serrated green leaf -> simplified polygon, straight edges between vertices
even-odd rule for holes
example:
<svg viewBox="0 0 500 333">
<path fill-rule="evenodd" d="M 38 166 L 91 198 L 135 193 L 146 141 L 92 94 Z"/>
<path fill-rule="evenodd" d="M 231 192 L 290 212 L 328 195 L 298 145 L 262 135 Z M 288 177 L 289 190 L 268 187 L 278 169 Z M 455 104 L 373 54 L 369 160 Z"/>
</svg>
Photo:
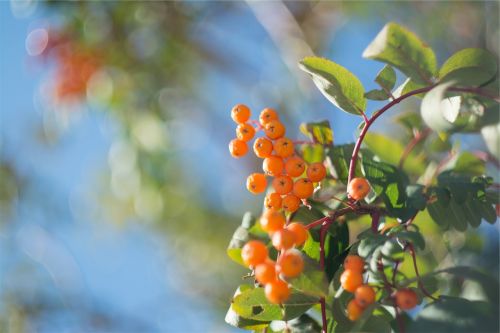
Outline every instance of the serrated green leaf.
<svg viewBox="0 0 500 333">
<path fill-rule="evenodd" d="M 339 145 L 329 149 L 327 153 L 327 158 L 332 166 L 333 165 L 336 176 L 342 183 L 347 184 L 348 177 L 349 171 L 349 165 L 352 154 L 354 148 L 354 144 L 346 144 L 342 145 Z M 361 175 L 359 164 L 358 162 L 356 175 Z"/>
<path fill-rule="evenodd" d="M 415 34 L 395 23 L 387 23 L 363 53 L 363 57 L 384 62 L 398 69 L 410 78 L 417 83 L 427 83 L 431 81 L 437 70 L 437 63 L 435 55 L 431 48 L 419 39 Z"/>
<path fill-rule="evenodd" d="M 422 210 L 425 209 L 427 202 L 427 198 L 423 195 L 424 186 L 417 184 L 415 185 L 410 185 L 406 187 L 406 194 L 408 199 L 407 200 L 408 204 L 418 210 Z"/>
<path fill-rule="evenodd" d="M 375 83 L 376 81 L 383 89 L 385 91 L 389 92 L 394 88 L 396 80 L 396 74 L 394 70 L 391 66 L 386 65 L 382 69 L 377 75 L 375 79 Z"/>
<path fill-rule="evenodd" d="M 329 145 L 333 144 L 333 132 L 331 128 L 328 120 L 324 120 L 324 121 L 312 123 L 302 123 L 300 126 L 300 131 L 314 142 L 323 145 Z"/>
<path fill-rule="evenodd" d="M 387 239 L 388 238 L 384 236 L 377 233 L 369 232 L 371 233 L 367 234 L 365 238 L 361 239 L 358 246 L 357 250 L 359 255 L 364 258 L 369 257 L 376 249 L 384 244 Z"/>
<path fill-rule="evenodd" d="M 287 280 L 296 290 L 305 294 L 318 297 L 325 297 L 328 292 L 328 284 L 326 276 L 324 271 L 320 269 L 318 263 L 312 259 L 311 259 L 304 255 L 304 269 L 302 273 L 298 276 Z"/>
<path fill-rule="evenodd" d="M 367 99 L 381 101 L 386 100 L 390 98 L 390 95 L 382 89 L 374 89 L 365 93 L 364 95 Z"/>
<path fill-rule="evenodd" d="M 316 57 L 306 57 L 300 62 L 299 67 L 303 70 L 311 75 L 315 84 L 327 99 L 340 109 L 347 112 L 355 114 L 362 114 L 366 108 L 366 100 L 364 96 L 364 87 L 357 77 L 345 68 L 327 59 Z"/>
<path fill-rule="evenodd" d="M 439 71 L 439 77 L 440 81 L 456 81 L 458 85 L 477 86 L 487 82 L 493 78 L 497 72 L 497 63 L 496 56 L 484 49 L 474 48 L 466 48 L 452 55 L 443 65 Z"/>
<path fill-rule="evenodd" d="M 258 330 L 267 327 L 270 321 L 261 321 L 244 318 L 237 314 L 233 309 L 231 305 L 226 314 L 225 318 L 225 322 L 232 326 L 248 330 Z M 243 291 L 252 289 L 250 285 L 240 285 L 233 296 L 235 297 L 242 293 Z"/>
<path fill-rule="evenodd" d="M 421 250 L 425 250 L 425 240 L 420 232 L 405 230 L 400 232 L 396 233 L 396 236 L 401 240 L 407 241 L 412 243 L 418 248 Z"/>
</svg>

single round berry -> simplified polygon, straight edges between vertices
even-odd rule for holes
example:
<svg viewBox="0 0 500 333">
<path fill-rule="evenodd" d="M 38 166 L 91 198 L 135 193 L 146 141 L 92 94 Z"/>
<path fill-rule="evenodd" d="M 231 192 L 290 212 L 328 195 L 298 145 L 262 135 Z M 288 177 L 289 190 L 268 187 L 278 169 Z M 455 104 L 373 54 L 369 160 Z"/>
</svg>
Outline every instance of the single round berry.
<svg viewBox="0 0 500 333">
<path fill-rule="evenodd" d="M 352 321 L 356 321 L 361 316 L 363 312 L 363 309 L 354 299 L 350 301 L 347 306 L 347 314 L 348 318 Z"/>
<path fill-rule="evenodd" d="M 355 178 L 354 177 L 348 185 L 347 191 L 349 196 L 349 197 L 357 201 L 364 199 L 368 194 L 370 191 L 370 186 L 368 182 L 365 178 Z"/>
<path fill-rule="evenodd" d="M 272 243 L 274 247 L 278 250 L 285 250 L 289 249 L 293 247 L 295 243 L 295 235 L 293 232 L 286 229 L 282 229 L 277 231 L 272 235 Z"/>
<path fill-rule="evenodd" d="M 299 198 L 302 199 L 306 199 L 310 197 L 313 194 L 314 188 L 313 184 L 309 179 L 305 178 L 301 178 L 297 180 L 296 180 L 293 186 L 293 194 Z"/>
<path fill-rule="evenodd" d="M 263 242 L 255 240 L 251 240 L 244 245 L 241 252 L 241 256 L 244 263 L 248 266 L 254 267 L 260 264 L 265 262 L 268 256 L 268 251 L 266 246 Z"/>
<path fill-rule="evenodd" d="M 283 124 L 277 120 L 273 120 L 265 124 L 264 130 L 266 135 L 269 139 L 275 140 L 280 138 L 285 135 L 286 130 Z"/>
<path fill-rule="evenodd" d="M 273 210 L 267 210 L 262 216 L 260 220 L 260 222 L 262 229 L 270 234 L 271 234 L 279 230 L 283 229 L 284 226 L 286 222 L 285 216 L 280 212 Z"/>
<path fill-rule="evenodd" d="M 279 117 L 277 112 L 274 109 L 270 108 L 266 108 L 262 110 L 259 116 L 259 120 L 261 125 L 263 126 L 269 122 L 273 120 L 278 120 Z"/>
<path fill-rule="evenodd" d="M 272 209 L 277 210 L 281 209 L 282 205 L 282 200 L 281 195 L 275 192 L 268 195 L 267 195 L 264 202 L 264 206 L 268 209 Z"/>
<path fill-rule="evenodd" d="M 281 304 L 289 298 L 290 294 L 290 290 L 287 283 L 279 279 L 275 279 L 275 280 L 266 284 L 264 291 L 265 291 L 265 295 L 269 302 L 276 304 Z"/>
<path fill-rule="evenodd" d="M 276 278 L 275 262 L 274 262 L 270 259 L 256 266 L 255 267 L 255 277 L 258 282 L 265 285 L 266 284 L 271 282 L 275 280 Z"/>
<path fill-rule="evenodd" d="M 282 200 L 282 207 L 285 211 L 293 213 L 293 212 L 297 211 L 300 206 L 301 201 L 298 197 L 292 194 L 287 194 Z"/>
<path fill-rule="evenodd" d="M 371 286 L 365 285 L 360 285 L 355 291 L 355 300 L 360 307 L 364 308 L 371 304 L 375 301 L 376 294 L 374 290 Z"/>
<path fill-rule="evenodd" d="M 234 121 L 239 124 L 245 123 L 250 117 L 251 113 L 249 108 L 245 105 L 243 104 L 239 104 L 235 106 L 234 106 L 231 111 L 231 116 L 233 120 Z"/>
<path fill-rule="evenodd" d="M 298 177 L 302 175 L 305 170 L 306 166 L 306 165 L 305 161 L 301 158 L 297 156 L 293 156 L 286 161 L 285 165 L 285 169 L 287 173 L 290 177 Z"/>
<path fill-rule="evenodd" d="M 254 152 L 257 157 L 261 158 L 265 158 L 271 156 L 273 150 L 273 146 L 272 142 L 268 139 L 263 137 L 260 137 L 255 140 L 253 147 Z"/>
<path fill-rule="evenodd" d="M 293 188 L 293 182 L 291 178 L 287 176 L 283 175 L 281 176 L 275 177 L 273 181 L 272 182 L 272 186 L 276 193 L 278 193 L 281 195 L 285 195 L 291 192 Z"/>
<path fill-rule="evenodd" d="M 284 168 L 284 163 L 281 157 L 275 156 L 270 156 L 266 158 L 265 158 L 263 162 L 263 169 L 266 174 L 273 176 L 277 176 L 281 175 Z"/>
<path fill-rule="evenodd" d="M 303 270 L 304 266 L 304 262 L 300 251 L 292 249 L 281 254 L 277 261 L 276 267 L 277 271 L 283 275 L 283 276 L 291 278 L 300 275 Z"/>
<path fill-rule="evenodd" d="M 266 178 L 264 174 L 256 173 L 252 173 L 254 174 L 249 175 L 246 182 L 247 189 L 253 194 L 257 194 L 261 193 L 265 191 L 267 186 L 267 182 Z"/>
<path fill-rule="evenodd" d="M 326 169 L 323 164 L 318 162 L 319 163 L 314 163 L 310 164 L 307 170 L 307 177 L 313 182 L 319 182 L 325 178 L 326 176 Z"/>
<path fill-rule="evenodd" d="M 243 141 L 238 139 L 234 139 L 230 141 L 229 146 L 229 150 L 232 156 L 236 158 L 239 158 L 245 155 L 248 151 L 248 147 L 245 141 Z"/>
<path fill-rule="evenodd" d="M 295 234 L 295 246 L 299 246 L 305 243 L 308 237 L 308 233 L 305 227 L 300 223 L 296 222 L 292 222 L 286 226 L 286 229 L 289 230 Z"/>
<path fill-rule="evenodd" d="M 349 270 L 360 273 L 363 273 L 364 269 L 365 262 L 362 257 L 361 257 L 357 255 L 347 255 L 344 261 L 344 270 Z"/>
<path fill-rule="evenodd" d="M 353 293 L 363 282 L 363 277 L 361 273 L 355 271 L 349 270 L 345 270 L 342 274 L 340 278 L 340 281 L 343 288 L 344 289 L 349 292 Z"/>
<path fill-rule="evenodd" d="M 283 137 L 275 141 L 273 146 L 276 154 L 277 155 L 283 158 L 286 158 L 294 154 L 294 144 L 289 138 Z"/>
<path fill-rule="evenodd" d="M 239 124 L 236 129 L 236 132 L 237 138 L 243 141 L 249 141 L 254 137 L 255 133 L 255 128 L 251 125 L 247 123 L 242 123 L 244 124 Z"/>
<path fill-rule="evenodd" d="M 415 291 L 414 291 L 410 289 L 402 289 L 397 291 L 396 291 L 395 295 L 396 303 L 398 307 L 404 310 L 410 310 L 414 308 L 418 303 L 418 297 Z"/>
</svg>

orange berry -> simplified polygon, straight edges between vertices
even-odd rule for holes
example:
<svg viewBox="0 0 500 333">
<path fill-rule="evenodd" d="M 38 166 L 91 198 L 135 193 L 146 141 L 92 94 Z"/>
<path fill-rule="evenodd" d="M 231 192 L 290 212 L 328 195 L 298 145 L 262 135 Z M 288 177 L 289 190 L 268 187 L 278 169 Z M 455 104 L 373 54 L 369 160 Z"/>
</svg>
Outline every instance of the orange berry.
<svg viewBox="0 0 500 333">
<path fill-rule="evenodd" d="M 347 312 L 348 318 L 352 321 L 356 321 L 361 316 L 363 312 L 363 309 L 354 299 L 350 301 L 347 306 Z"/>
<path fill-rule="evenodd" d="M 347 255 L 344 261 L 344 268 L 345 270 L 349 270 L 360 273 L 363 273 L 364 269 L 365 262 L 362 257 L 361 257 L 357 255 Z"/>
<path fill-rule="evenodd" d="M 268 256 L 268 251 L 266 246 L 263 242 L 255 240 L 251 240 L 246 243 L 243 247 L 241 253 L 242 260 L 244 261 L 245 265 L 254 267 L 260 264 L 265 262 Z"/>
<path fill-rule="evenodd" d="M 289 249 L 293 247 L 295 243 L 295 234 L 292 232 L 286 229 L 282 229 L 277 231 L 272 235 L 272 243 L 274 247 L 278 250 L 285 250 Z"/>
<path fill-rule="evenodd" d="M 231 116 L 234 121 L 239 124 L 244 123 L 249 119 L 251 114 L 250 110 L 246 105 L 242 104 L 238 104 L 232 108 L 231 112 Z"/>
<path fill-rule="evenodd" d="M 348 185 L 347 191 L 349 196 L 349 197 L 357 201 L 364 199 L 368 194 L 370 191 L 370 186 L 368 182 L 365 178 L 355 178 L 354 177 Z"/>
<path fill-rule="evenodd" d="M 273 150 L 273 146 L 272 142 L 268 139 L 263 137 L 260 137 L 255 140 L 253 147 L 254 152 L 257 157 L 261 158 L 265 158 L 271 156 Z"/>
<path fill-rule="evenodd" d="M 285 135 L 286 130 L 283 124 L 277 120 L 273 120 L 265 124 L 265 126 L 264 130 L 267 137 L 273 140 L 275 140 L 280 138 Z"/>
<path fill-rule="evenodd" d="M 249 175 L 246 182 L 247 189 L 253 194 L 257 194 L 261 193 L 265 191 L 267 186 L 267 181 L 264 174 L 256 173 L 252 173 L 254 174 Z"/>
<path fill-rule="evenodd" d="M 270 156 L 266 158 L 265 158 L 263 162 L 263 169 L 266 174 L 273 176 L 279 176 L 282 172 L 284 168 L 284 163 L 282 159 L 282 158 L 275 156 Z"/>
<path fill-rule="evenodd" d="M 418 297 L 415 291 L 414 291 L 410 289 L 402 289 L 397 291 L 396 291 L 395 295 L 396 301 L 397 306 L 404 310 L 409 310 L 414 308 L 418 303 Z"/>
<path fill-rule="evenodd" d="M 285 169 L 288 175 L 292 177 L 297 177 L 302 175 L 305 170 L 306 165 L 305 161 L 301 158 L 297 156 L 296 156 L 289 158 L 285 164 Z"/>
<path fill-rule="evenodd" d="M 297 180 L 296 180 L 293 186 L 293 194 L 299 198 L 302 199 L 306 199 L 312 195 L 314 190 L 314 188 L 313 184 L 309 179 L 305 178 L 301 178 Z"/>
<path fill-rule="evenodd" d="M 342 274 L 340 278 L 341 284 L 343 288 L 344 289 L 349 292 L 353 293 L 363 282 L 363 277 L 361 273 L 355 271 L 349 270 L 345 270 Z"/>
<path fill-rule="evenodd" d="M 300 251 L 292 249 L 281 254 L 277 261 L 276 270 L 284 275 L 283 276 L 291 278 L 300 275 L 303 270 L 304 266 L 304 262 Z"/>
<path fill-rule="evenodd" d="M 266 108 L 262 110 L 259 116 L 259 120 L 261 125 L 263 126 L 269 122 L 273 120 L 278 120 L 278 118 L 279 118 L 277 113 L 274 109 L 270 108 Z"/>
<path fill-rule="evenodd" d="M 296 196 L 292 194 L 287 194 L 282 200 L 282 206 L 287 212 L 291 212 L 292 213 L 298 210 L 299 207 L 301 202 L 299 198 Z"/>
<path fill-rule="evenodd" d="M 282 207 L 282 200 L 281 195 L 275 192 L 273 193 L 271 193 L 265 197 L 264 205 L 267 209 L 271 209 L 278 210 Z"/>
<path fill-rule="evenodd" d="M 245 155 L 248 151 L 248 147 L 245 141 L 243 141 L 238 139 L 234 139 L 230 141 L 229 146 L 229 150 L 232 156 L 236 158 L 239 158 Z"/>
<path fill-rule="evenodd" d="M 271 234 L 279 230 L 283 229 L 284 226 L 286 221 L 285 216 L 280 212 L 273 210 L 267 210 L 262 216 L 260 220 L 260 223 L 263 230 Z"/>
<path fill-rule="evenodd" d="M 318 162 L 319 163 L 314 163 L 310 164 L 307 170 L 307 177 L 313 182 L 319 182 L 325 178 L 326 176 L 326 169 L 323 164 Z"/>
<path fill-rule="evenodd" d="M 304 244 L 308 237 L 308 233 L 305 227 L 301 223 L 295 222 L 293 222 L 286 226 L 287 231 L 288 230 L 289 230 L 295 234 L 295 245 L 299 246 L 303 244 Z"/>
<path fill-rule="evenodd" d="M 254 137 L 255 133 L 255 128 L 251 125 L 247 123 L 242 123 L 244 124 L 239 124 L 236 129 L 236 132 L 237 138 L 243 141 L 248 141 L 252 139 Z"/>
<path fill-rule="evenodd" d="M 276 192 L 282 195 L 285 195 L 291 192 L 293 188 L 293 182 L 291 178 L 287 176 L 283 175 L 280 175 L 282 176 L 275 177 L 273 181 L 272 180 L 272 185 L 275 191 Z"/>
<path fill-rule="evenodd" d="M 274 263 L 272 260 L 268 260 L 255 266 L 255 277 L 258 282 L 262 284 L 266 284 L 271 282 L 275 280 L 276 278 L 275 261 Z"/>
<path fill-rule="evenodd" d="M 275 280 L 266 284 L 264 291 L 265 291 L 265 295 L 269 302 L 276 304 L 280 304 L 284 302 L 289 298 L 290 294 L 290 289 L 287 283 L 279 279 L 275 279 Z"/>
<path fill-rule="evenodd" d="M 286 158 L 294 154 L 294 145 L 292 141 L 288 138 L 284 137 L 282 137 L 275 142 L 273 146 L 274 148 L 275 153 L 279 156 L 283 158 Z"/>
<path fill-rule="evenodd" d="M 360 285 L 355 291 L 355 300 L 357 304 L 363 308 L 364 308 L 373 303 L 374 303 L 376 294 L 374 290 L 371 286 L 367 285 Z"/>
</svg>

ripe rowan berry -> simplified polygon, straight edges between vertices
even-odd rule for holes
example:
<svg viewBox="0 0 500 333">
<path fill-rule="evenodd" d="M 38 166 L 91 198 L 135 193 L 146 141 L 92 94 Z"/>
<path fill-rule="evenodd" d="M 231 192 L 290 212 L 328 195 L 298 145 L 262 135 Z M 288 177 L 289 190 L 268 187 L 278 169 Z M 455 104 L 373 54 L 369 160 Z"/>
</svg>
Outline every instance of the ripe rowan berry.
<svg viewBox="0 0 500 333">
<path fill-rule="evenodd" d="M 275 280 L 266 284 L 264 291 L 265 291 L 265 295 L 269 302 L 276 304 L 281 304 L 289 298 L 290 294 L 290 289 L 287 283 L 279 279 L 275 279 Z"/>
<path fill-rule="evenodd" d="M 343 288 L 344 289 L 349 292 L 353 293 L 363 282 L 363 277 L 361 273 L 355 271 L 349 270 L 345 270 L 342 274 L 340 278 L 340 281 Z"/>
<path fill-rule="evenodd" d="M 267 181 L 264 174 L 256 173 L 252 173 L 254 174 L 249 175 L 246 182 L 247 189 L 252 193 L 255 194 L 261 193 L 265 191 L 267 186 Z"/>
<path fill-rule="evenodd" d="M 265 285 L 266 284 L 271 282 L 275 280 L 276 278 L 275 262 L 274 262 L 270 259 L 266 261 L 255 266 L 255 277 L 258 282 Z"/>
<path fill-rule="evenodd" d="M 263 242 L 255 240 L 251 240 L 246 243 L 243 247 L 241 252 L 241 256 L 243 261 L 245 265 L 254 267 L 259 264 L 265 262 L 268 256 L 268 251 L 266 246 Z"/>
<path fill-rule="evenodd" d="M 273 120 L 267 123 L 266 124 L 264 130 L 267 137 L 273 140 L 279 139 L 280 138 L 285 135 L 286 130 L 283 124 L 277 120 Z"/>
<path fill-rule="evenodd" d="M 234 121 L 239 124 L 245 123 L 250 117 L 251 113 L 249 108 L 246 105 L 242 104 L 238 104 L 232 108 L 231 112 L 231 116 Z"/>
<path fill-rule="evenodd" d="M 259 116 L 259 120 L 261 125 L 263 126 L 269 122 L 273 120 L 278 120 L 278 118 L 279 118 L 277 113 L 274 109 L 270 108 L 266 108 L 262 110 Z"/>
<path fill-rule="evenodd" d="M 229 146 L 229 150 L 232 156 L 236 158 L 239 158 L 245 155 L 248 151 L 248 147 L 245 141 L 243 141 L 238 139 L 234 139 L 230 141 Z"/>
<path fill-rule="evenodd" d="M 267 209 L 271 209 L 278 210 L 282 207 L 282 200 L 281 195 L 275 192 L 273 192 L 266 196 L 264 203 L 264 205 Z"/>
<path fill-rule="evenodd" d="M 366 285 L 362 285 L 355 289 L 355 300 L 360 307 L 364 308 L 373 303 L 374 303 L 376 294 L 374 290 L 371 286 Z"/>
<path fill-rule="evenodd" d="M 247 123 L 242 123 L 244 124 L 239 124 L 236 129 L 236 132 L 237 138 L 243 141 L 249 141 L 254 137 L 255 133 L 255 128 L 251 125 Z"/>
<path fill-rule="evenodd" d="M 282 195 L 285 195 L 291 192 L 293 188 L 293 182 L 291 178 L 287 176 L 283 175 L 276 177 L 272 182 L 272 186 L 276 192 Z"/>
<path fill-rule="evenodd" d="M 325 178 L 326 176 L 326 169 L 323 164 L 318 162 L 319 163 L 314 163 L 310 164 L 307 170 L 307 177 L 313 182 L 319 182 Z"/>
<path fill-rule="evenodd" d="M 356 255 L 347 255 L 344 261 L 344 270 L 349 270 L 360 273 L 363 273 L 364 269 L 365 261 L 360 256 Z"/>
<path fill-rule="evenodd" d="M 281 254 L 277 261 L 276 267 L 277 271 L 285 276 L 290 278 L 298 276 L 303 270 L 304 266 L 304 262 L 300 251 L 292 249 Z"/>
<path fill-rule="evenodd" d="M 305 170 L 306 165 L 305 161 L 301 158 L 297 156 L 296 156 L 289 158 L 285 164 L 285 169 L 287 173 L 290 177 L 297 177 L 302 175 Z"/>
<path fill-rule="evenodd" d="M 415 291 L 405 288 L 406 289 L 401 289 L 395 292 L 396 303 L 398 307 L 404 310 L 409 310 L 414 308 L 418 303 L 418 297 Z"/>
<path fill-rule="evenodd" d="M 294 144 L 289 138 L 283 137 L 275 141 L 273 146 L 274 148 L 275 153 L 279 156 L 283 158 L 286 158 L 294 154 Z"/>
<path fill-rule="evenodd" d="M 296 180 L 293 186 L 293 194 L 299 198 L 302 199 L 306 199 L 312 195 L 314 190 L 314 188 L 313 184 L 309 179 L 305 178 L 301 178 L 297 180 Z"/>
<path fill-rule="evenodd" d="M 370 186 L 368 182 L 365 178 L 355 178 L 354 177 L 348 185 L 347 191 L 349 196 L 349 197 L 357 201 L 364 199 L 368 194 L 370 191 Z"/>
<path fill-rule="evenodd" d="M 274 247 L 278 250 L 285 250 L 289 249 L 293 247 L 295 243 L 295 235 L 293 232 L 286 229 L 282 229 L 277 231 L 272 235 L 272 243 Z"/>
<path fill-rule="evenodd" d="M 304 244 L 308 237 L 308 233 L 305 227 L 300 223 L 296 222 L 292 222 L 286 226 L 286 229 L 289 230 L 295 234 L 295 245 L 299 246 L 303 244 Z"/>
<path fill-rule="evenodd" d="M 363 312 L 363 309 L 354 299 L 350 301 L 347 306 L 347 312 L 348 318 L 352 321 L 356 321 L 361 316 Z"/>
<path fill-rule="evenodd" d="M 260 223 L 263 230 L 271 234 L 279 230 L 283 229 L 284 226 L 286 222 L 285 216 L 280 212 L 273 210 L 267 210 L 262 216 L 260 220 Z"/>
<path fill-rule="evenodd" d="M 301 201 L 298 197 L 292 194 L 287 194 L 282 200 L 282 205 L 283 209 L 287 211 L 292 213 L 296 211 L 297 211 L 300 206 Z"/>
<path fill-rule="evenodd" d="M 284 168 L 284 164 L 283 159 L 277 156 L 270 156 L 266 158 L 265 158 L 263 162 L 263 169 L 266 174 L 273 176 L 279 176 L 282 172 Z"/>
<path fill-rule="evenodd" d="M 268 139 L 263 137 L 260 137 L 255 140 L 253 147 L 254 152 L 257 157 L 261 158 L 265 158 L 271 156 L 273 150 L 273 146 L 272 142 Z"/>
</svg>

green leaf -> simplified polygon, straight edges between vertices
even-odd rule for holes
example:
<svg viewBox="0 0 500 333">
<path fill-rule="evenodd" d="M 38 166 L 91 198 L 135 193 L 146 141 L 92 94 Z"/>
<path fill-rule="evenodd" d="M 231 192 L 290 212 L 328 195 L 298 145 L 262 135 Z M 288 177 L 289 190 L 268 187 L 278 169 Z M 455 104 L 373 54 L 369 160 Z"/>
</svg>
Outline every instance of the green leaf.
<svg viewBox="0 0 500 333">
<path fill-rule="evenodd" d="M 311 317 L 307 314 L 304 314 L 299 317 L 287 322 L 287 326 L 290 333 L 320 333 L 322 329 L 318 322 Z"/>
<path fill-rule="evenodd" d="M 405 112 L 395 117 L 395 121 L 406 129 L 409 134 L 409 135 L 413 136 L 416 129 L 417 130 L 421 130 L 423 126 L 422 119 L 418 113 L 417 112 L 409 111 L 410 112 Z"/>
<path fill-rule="evenodd" d="M 425 84 L 416 83 L 409 78 L 403 82 L 399 87 L 394 90 L 393 95 L 396 99 L 408 93 L 421 88 L 425 87 Z M 423 93 L 419 93 L 421 94 L 412 95 L 416 97 L 423 98 L 425 94 Z"/>
<path fill-rule="evenodd" d="M 424 189 L 424 186 L 417 184 L 415 185 L 410 185 L 406 187 L 406 192 L 408 199 L 407 198 L 407 203 L 412 207 L 418 210 L 422 210 L 425 209 L 427 203 L 427 199 L 424 195 L 423 193 Z"/>
<path fill-rule="evenodd" d="M 366 100 L 364 96 L 364 87 L 357 77 L 345 68 L 327 59 L 316 57 L 306 57 L 300 62 L 299 67 L 303 70 L 311 75 L 315 84 L 327 99 L 343 111 L 355 114 L 362 114 L 366 108 Z"/>
<path fill-rule="evenodd" d="M 333 144 L 333 132 L 331 128 L 328 119 L 323 121 L 314 123 L 302 123 L 300 126 L 300 131 L 314 142 L 324 145 L 329 145 Z"/>
<path fill-rule="evenodd" d="M 421 115 L 427 126 L 437 132 L 442 132 L 449 131 L 458 127 L 454 124 L 459 117 L 459 113 L 461 102 L 461 97 L 457 96 L 446 98 L 445 95 L 447 89 L 455 83 L 453 81 L 438 85 L 427 93 L 421 103 Z"/>
<path fill-rule="evenodd" d="M 496 56 L 484 49 L 474 48 L 466 48 L 452 55 L 443 65 L 439 71 L 439 77 L 440 81 L 455 81 L 459 84 L 470 86 L 478 86 L 487 82 L 493 78 L 497 72 L 497 63 Z"/>
<path fill-rule="evenodd" d="M 337 271 L 341 266 L 343 264 L 344 260 L 348 253 L 349 245 L 349 233 L 348 224 L 344 223 L 336 222 L 330 226 L 326 236 L 325 243 L 325 270 L 328 280 L 331 281 Z"/>
<path fill-rule="evenodd" d="M 377 75 L 375 79 L 375 83 L 376 82 L 382 87 L 384 91 L 389 92 L 394 88 L 396 80 L 396 74 L 394 70 L 391 66 L 386 65 L 382 69 Z"/>
<path fill-rule="evenodd" d="M 486 171 L 486 167 L 485 162 L 469 152 L 462 152 L 454 157 L 442 170 L 451 170 L 455 172 L 470 175 L 483 175 Z"/>
<path fill-rule="evenodd" d="M 232 260 L 245 267 L 246 267 L 241 257 L 241 248 L 245 245 L 247 241 L 251 239 L 249 229 L 255 224 L 256 220 L 251 213 L 248 212 L 244 214 L 243 219 L 241 225 L 237 228 L 232 237 L 227 250 L 227 254 Z"/>
<path fill-rule="evenodd" d="M 324 157 L 325 149 L 323 145 L 319 144 L 304 144 L 299 146 L 300 148 L 301 155 L 305 162 L 309 164 L 317 162 L 321 162 L 324 161 Z"/>
<path fill-rule="evenodd" d="M 226 314 L 225 318 L 225 322 L 232 326 L 248 330 L 255 330 L 264 329 L 268 325 L 270 321 L 261 321 L 244 318 L 237 314 L 233 309 L 232 304 Z M 242 293 L 243 291 L 253 289 L 248 285 L 240 285 L 233 296 L 235 297 Z"/>
<path fill-rule="evenodd" d="M 410 78 L 417 83 L 427 83 L 431 81 L 437 70 L 437 63 L 435 55 L 431 48 L 423 42 L 414 34 L 396 23 L 387 23 L 363 53 L 363 57 L 380 61 L 393 66 L 398 69 Z"/>
<path fill-rule="evenodd" d="M 325 272 L 320 269 L 318 263 L 312 259 L 306 256 L 303 256 L 304 260 L 304 268 L 303 273 L 298 276 L 287 280 L 295 289 L 305 294 L 318 297 L 325 297 L 328 292 L 328 283 L 326 277 Z"/>
<path fill-rule="evenodd" d="M 319 299 L 316 297 L 305 295 L 292 289 L 290 297 L 283 305 L 283 309 L 278 305 L 269 303 L 265 296 L 264 289 L 262 288 L 253 288 L 245 291 L 233 298 L 232 307 L 237 314 L 244 318 L 261 321 L 284 320 L 289 320 L 298 317 L 314 305 L 318 303 Z"/>
<path fill-rule="evenodd" d="M 412 243 L 418 248 L 421 250 L 425 250 L 425 240 L 420 232 L 406 230 L 396 233 L 397 238 L 401 240 L 407 241 Z"/>
<path fill-rule="evenodd" d="M 337 177 L 342 183 L 347 184 L 349 169 L 350 160 L 354 149 L 354 144 L 346 144 L 344 145 L 339 145 L 332 148 L 328 149 L 327 158 L 333 166 Z M 362 174 L 360 173 L 359 162 L 356 174 L 358 175 Z"/>
<path fill-rule="evenodd" d="M 386 100 L 390 98 L 390 96 L 387 92 L 382 89 L 374 89 L 365 93 L 364 95 L 367 99 L 381 101 Z"/>
<path fill-rule="evenodd" d="M 364 258 L 369 257 L 376 249 L 384 244 L 387 239 L 388 238 L 384 236 L 370 231 L 364 235 L 359 244 L 357 250 L 359 255 Z"/>
</svg>

